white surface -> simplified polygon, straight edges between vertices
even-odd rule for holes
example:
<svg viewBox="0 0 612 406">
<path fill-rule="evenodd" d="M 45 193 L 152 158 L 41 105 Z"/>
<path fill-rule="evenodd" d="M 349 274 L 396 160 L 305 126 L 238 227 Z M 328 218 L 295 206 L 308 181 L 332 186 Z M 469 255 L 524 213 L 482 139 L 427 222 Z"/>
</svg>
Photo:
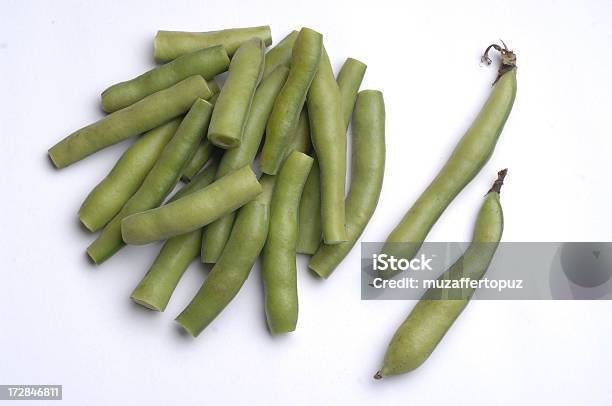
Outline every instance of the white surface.
<svg viewBox="0 0 612 406">
<path fill-rule="evenodd" d="M 270 337 L 265 327 L 259 269 L 255 269 L 238 297 L 197 340 L 182 336 L 172 321 L 198 288 L 205 274 L 201 266 L 191 266 L 163 315 L 143 310 L 129 301 L 129 294 L 156 255 L 158 245 L 125 249 L 98 269 L 87 262 L 83 250 L 94 237 L 78 227 L 76 212 L 84 196 L 109 170 L 126 145 L 112 147 L 60 172 L 51 168 L 45 150 L 72 131 L 100 117 L 98 94 L 108 85 L 134 76 L 152 66 L 152 39 L 157 29 L 203 30 L 271 24 L 275 43 L 292 29 L 305 25 L 322 31 L 336 70 L 348 55 L 369 63 L 364 87 L 384 90 L 387 109 L 387 169 L 380 205 L 364 236 L 365 241 L 381 241 L 434 175 L 485 99 L 496 70 L 479 66 L 479 53 L 491 42 L 503 38 L 517 52 L 519 89 L 514 109 L 491 161 L 450 207 L 430 234 L 430 240 L 468 240 L 476 211 L 498 168 L 511 168 L 502 195 L 506 218 L 505 241 L 612 240 L 610 153 L 612 149 L 611 78 L 612 3 L 605 1 L 372 2 L 352 1 L 156 1 L 118 2 L 1 0 L 0 7 L 0 184 L 3 195 L 0 201 L 0 384 L 64 384 L 64 405 L 147 404 L 296 404 L 473 405 L 611 404 L 609 370 L 612 360 L 611 302 L 477 302 L 468 308 L 429 360 L 413 374 L 380 382 L 372 381 L 393 331 L 411 308 L 412 302 L 360 302 L 358 261 L 359 249 L 355 249 L 334 276 L 324 283 L 307 274 L 301 257 L 299 330 L 286 337 Z"/>
</svg>

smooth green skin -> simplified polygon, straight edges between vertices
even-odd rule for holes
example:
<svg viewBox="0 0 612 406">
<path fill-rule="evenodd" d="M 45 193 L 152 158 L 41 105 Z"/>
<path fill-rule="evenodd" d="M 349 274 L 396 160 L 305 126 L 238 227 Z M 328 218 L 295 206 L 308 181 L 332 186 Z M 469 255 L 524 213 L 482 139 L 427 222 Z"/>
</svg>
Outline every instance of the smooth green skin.
<svg viewBox="0 0 612 406">
<path fill-rule="evenodd" d="M 468 303 L 474 290 L 440 289 L 430 289 L 423 296 L 396 332 L 391 341 L 387 350 L 381 370 L 375 375 L 376 379 L 409 372 L 421 365 L 430 355 Z M 468 277 L 475 280 L 481 279 L 487 270 L 496 250 L 503 231 L 503 215 L 498 192 L 489 192 L 479 212 L 476 223 L 472 243 L 461 258 L 446 271 L 439 279 L 455 279 L 463 277 Z"/>
<path fill-rule="evenodd" d="M 322 41 L 322 34 L 307 28 L 302 28 L 295 42 L 292 53 L 292 59 L 290 73 L 284 85 L 275 102 L 274 107 L 267 124 L 266 137 L 260 160 L 260 167 L 261 171 L 268 174 L 275 175 L 281 166 L 289 141 L 295 133 L 308 90 L 318 69 L 321 57 Z"/>
<path fill-rule="evenodd" d="M 512 108 L 516 93 L 517 86 L 516 77 L 516 69 L 512 69 L 501 77 L 494 86 L 488 99 L 475 120 L 455 148 L 449 159 L 433 181 L 420 196 L 388 237 L 383 251 L 398 258 L 404 258 L 413 259 L 430 230 L 443 212 L 458 194 L 479 172 L 492 155 L 497 141 Z M 413 243 L 406 247 L 406 244 L 391 244 L 400 242 Z M 387 278 L 393 275 L 382 275 Z"/>
<path fill-rule="evenodd" d="M 289 67 L 291 63 L 292 50 L 295 42 L 298 35 L 298 31 L 293 31 L 281 41 L 265 55 L 265 63 L 263 77 L 265 78 L 279 66 Z"/>
<path fill-rule="evenodd" d="M 296 150 L 300 152 L 307 153 L 311 148 L 310 124 L 306 106 L 305 105 L 300 114 L 297 127 L 294 133 L 290 138 L 283 160 L 294 150 Z"/>
<path fill-rule="evenodd" d="M 238 293 L 246 280 L 265 242 L 268 233 L 269 213 L 269 205 L 260 203 L 257 199 L 248 203 L 239 210 L 230 238 L 219 260 L 215 265 L 197 294 L 175 320 L 190 334 L 196 337 L 216 318 Z"/>
<path fill-rule="evenodd" d="M 313 165 L 305 184 L 300 203 L 299 212 L 298 238 L 296 248 L 297 253 L 311 255 L 316 252 L 320 244 L 322 232 L 321 217 L 320 172 L 318 162 L 315 157 Z"/>
<path fill-rule="evenodd" d="M 190 182 L 185 185 L 173 195 L 171 199 L 169 199 L 167 203 L 172 202 L 201 189 L 207 186 L 215 180 L 215 176 L 218 166 L 218 160 L 215 156 L 211 161 L 204 170 L 200 171 L 197 175 L 192 178 Z"/>
<path fill-rule="evenodd" d="M 157 62 L 165 62 L 176 58 L 187 53 L 217 45 L 222 45 L 230 56 L 234 55 L 241 44 L 254 37 L 261 38 L 267 47 L 273 42 L 269 25 L 254 27 L 228 29 L 216 31 L 204 32 L 158 31 L 154 40 L 154 56 Z"/>
<path fill-rule="evenodd" d="M 188 181 L 192 179 L 205 165 L 209 160 L 211 156 L 215 149 L 214 145 L 205 138 L 197 147 L 193 153 L 191 158 L 185 168 L 182 175 L 182 179 Z"/>
<path fill-rule="evenodd" d="M 131 299 L 143 306 L 156 311 L 164 311 L 179 281 L 189 265 L 199 253 L 202 235 L 202 228 L 189 233 L 173 237 L 165 242 L 154 262 L 145 276 L 132 293 Z M 216 164 L 209 166 L 192 181 L 173 196 L 170 202 L 201 189 L 213 182 L 216 169 Z"/>
<path fill-rule="evenodd" d="M 258 38 L 254 38 L 243 43 L 233 56 L 226 81 L 216 101 L 208 133 L 208 139 L 215 145 L 225 149 L 234 148 L 240 144 L 255 92 L 263 74 L 265 51 L 265 46 L 262 40 Z"/>
<path fill-rule="evenodd" d="M 121 234 L 125 243 L 139 245 L 165 239 L 199 229 L 224 215 L 237 209 L 256 197 L 263 190 L 250 166 L 245 166 L 217 180 L 203 189 L 183 197 L 166 205 L 134 214 L 124 218 L 121 225 Z"/>
<path fill-rule="evenodd" d="M 340 91 L 342 102 L 342 108 L 345 127 L 348 129 L 357 97 L 358 92 L 364 77 L 367 67 L 364 63 L 353 58 L 347 58 L 347 59 L 341 68 L 336 79 Z"/>
<path fill-rule="evenodd" d="M 352 170 L 350 187 L 346 200 L 346 219 L 347 241 L 340 244 L 330 245 L 321 244 L 309 263 L 309 268 L 322 278 L 327 278 L 348 254 L 359 238 L 375 211 L 381 191 L 383 182 L 385 162 L 385 109 L 383 96 L 381 92 L 374 90 L 364 90 L 359 93 L 353 116 L 352 147 Z"/>
<path fill-rule="evenodd" d="M 169 87 L 192 75 L 199 75 L 208 80 L 212 79 L 214 76 L 227 70 L 230 61 L 226 51 L 222 46 L 215 46 L 184 55 L 168 63 L 150 70 L 134 79 L 118 83 L 106 89 L 101 96 L 103 110 L 110 113 L 126 107 L 149 95 Z M 209 99 L 214 92 L 209 87 L 210 93 L 203 99 Z"/>
<path fill-rule="evenodd" d="M 265 309 L 269 328 L 272 334 L 279 334 L 294 331 L 297 323 L 298 315 L 298 307 L 296 253 L 299 203 L 303 188 L 313 163 L 313 158 L 300 152 L 294 151 L 287 158 L 278 174 L 272 196 L 269 231 L 267 240 L 263 252 L 263 258 L 262 271 L 265 295 Z"/>
<path fill-rule="evenodd" d="M 79 217 L 82 224 L 90 231 L 97 231 L 111 220 L 138 189 L 168 143 L 175 133 L 181 121 L 179 117 L 169 122 L 148 132 L 126 150 L 110 172 L 89 194 L 79 209 Z"/>
<path fill-rule="evenodd" d="M 289 69 L 280 65 L 275 71 L 266 77 L 257 88 L 245 127 L 241 144 L 237 147 L 226 151 L 221 160 L 218 171 L 217 176 L 219 178 L 234 170 L 252 163 L 256 155 L 265 131 L 266 124 L 275 100 L 287 77 Z M 232 212 L 211 223 L 206 229 L 203 240 L 201 258 L 204 263 L 215 263 L 221 254 L 230 236 L 236 213 Z"/>
<path fill-rule="evenodd" d="M 48 154 L 54 165 L 58 168 L 63 168 L 88 156 L 102 149 L 136 135 L 155 128 L 188 111 L 195 101 L 199 98 L 204 98 L 211 93 L 205 81 L 201 76 L 192 76 L 168 88 L 160 91 L 146 97 L 130 106 L 110 114 L 98 121 L 71 134 L 48 150 Z"/>
<path fill-rule="evenodd" d="M 312 142 L 316 153 L 320 168 L 321 200 L 321 212 L 323 239 L 326 244 L 336 244 L 347 240 L 345 221 L 345 191 L 346 169 L 346 129 L 343 118 L 342 101 L 339 88 L 335 79 L 328 55 L 323 48 L 319 67 L 308 93 L 307 101 L 311 135 Z"/>
<path fill-rule="evenodd" d="M 177 183 L 183 170 L 195 147 L 201 139 L 212 114 L 212 105 L 202 99 L 197 99 L 181 123 L 175 134 L 165 147 L 157 161 L 137 191 L 126 203 L 121 210 L 106 226 L 98 237 L 87 249 L 87 253 L 94 263 L 100 264 L 124 246 L 121 233 L 121 223 L 123 219 L 131 214 L 157 207 L 161 204 Z"/>
</svg>

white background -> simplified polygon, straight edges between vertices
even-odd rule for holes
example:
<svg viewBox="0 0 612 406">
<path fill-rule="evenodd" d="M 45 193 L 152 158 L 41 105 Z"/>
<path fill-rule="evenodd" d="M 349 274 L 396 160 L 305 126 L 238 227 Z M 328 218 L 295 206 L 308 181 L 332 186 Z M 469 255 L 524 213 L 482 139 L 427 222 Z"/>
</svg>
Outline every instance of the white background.
<svg viewBox="0 0 612 406">
<path fill-rule="evenodd" d="M 101 117 L 98 94 L 110 84 L 133 77 L 152 66 L 152 39 L 157 29 L 203 31 L 223 28 L 271 24 L 275 43 L 292 30 L 306 25 L 322 32 L 336 70 L 349 55 L 369 64 L 363 88 L 383 89 L 387 108 L 387 163 L 384 187 L 378 209 L 362 238 L 366 241 L 382 241 L 440 167 L 487 97 L 496 69 L 480 66 L 479 55 L 488 44 L 502 37 L 518 55 L 518 93 L 515 106 L 491 161 L 447 210 L 430 234 L 430 240 L 468 241 L 476 211 L 498 168 L 510 167 L 502 198 L 506 217 L 505 241 L 582 241 L 612 239 L 610 154 L 612 150 L 612 53 L 612 4 L 608 1 L 453 1 L 443 2 L 327 1 L 153 1 L 117 2 L 0 0 L 0 273 L 0 384 L 64 384 L 64 403 L 74 405 L 262 404 L 328 404 L 441 405 L 445 404 L 510 405 L 611 404 L 612 327 L 610 302 L 475 302 L 469 306 L 428 361 L 412 374 L 381 381 L 373 381 L 390 337 L 414 303 L 360 301 L 358 247 L 326 283 L 306 272 L 304 258 L 299 258 L 300 318 L 296 333 L 271 338 L 265 326 L 259 268 L 255 268 L 240 294 L 213 324 L 195 340 L 180 334 L 173 320 L 196 291 L 207 273 L 202 266 L 191 265 L 164 314 L 147 311 L 130 302 L 129 295 L 158 252 L 159 245 L 125 249 L 99 268 L 88 263 L 83 250 L 95 238 L 78 226 L 76 212 L 85 195 L 108 172 L 127 144 L 116 145 L 62 171 L 52 170 L 45 151 L 67 134 Z"/>
</svg>

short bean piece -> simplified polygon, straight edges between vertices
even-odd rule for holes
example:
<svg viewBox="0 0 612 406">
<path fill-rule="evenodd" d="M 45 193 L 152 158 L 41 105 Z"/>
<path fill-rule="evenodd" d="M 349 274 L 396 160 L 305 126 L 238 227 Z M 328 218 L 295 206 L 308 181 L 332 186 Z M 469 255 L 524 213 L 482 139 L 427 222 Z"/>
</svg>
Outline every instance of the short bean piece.
<svg viewBox="0 0 612 406">
<path fill-rule="evenodd" d="M 243 43 L 232 58 L 227 79 L 216 101 L 208 133 L 208 139 L 214 144 L 222 148 L 234 148 L 240 144 L 254 94 L 263 74 L 265 45 L 260 38 L 254 38 Z"/>
<path fill-rule="evenodd" d="M 137 191 L 126 203 L 121 210 L 106 226 L 98 237 L 87 249 L 87 253 L 94 263 L 99 264 L 103 262 L 124 246 L 121 234 L 121 220 L 131 214 L 159 206 L 176 185 L 184 168 L 196 145 L 201 140 L 204 130 L 209 122 L 212 111 L 212 105 L 204 100 L 197 99 L 179 126 L 175 134 L 165 147 L 157 161 Z"/>
<path fill-rule="evenodd" d="M 166 205 L 134 214 L 124 218 L 121 225 L 121 232 L 124 243 L 140 245 L 165 239 L 201 228 L 222 216 L 237 209 L 257 196 L 263 190 L 250 166 L 246 166 L 223 177 L 204 188 Z"/>
<path fill-rule="evenodd" d="M 201 76 L 192 76 L 172 86 L 148 96 L 130 106 L 110 114 L 98 121 L 73 133 L 51 148 L 48 153 L 54 165 L 58 168 L 63 168 L 109 146 L 159 126 L 174 118 L 183 114 L 188 111 L 196 99 L 206 97 L 211 93 L 205 81 Z"/>
<path fill-rule="evenodd" d="M 205 32 L 158 31 L 154 40 L 154 57 L 159 62 L 165 62 L 176 58 L 184 54 L 216 45 L 222 45 L 230 56 L 234 54 L 241 44 L 254 37 L 260 38 L 268 47 L 272 42 L 271 32 L 269 26 L 261 26 L 257 27 L 238 28 L 215 31 Z"/>
<path fill-rule="evenodd" d="M 219 178 L 234 170 L 252 163 L 256 155 L 265 131 L 266 124 L 275 100 L 287 77 L 289 69 L 280 65 L 275 71 L 265 78 L 257 88 L 245 127 L 241 144 L 237 147 L 226 151 L 223 156 L 219 165 L 217 176 Z M 235 213 L 231 212 L 208 225 L 204 233 L 201 258 L 204 263 L 215 263 L 222 253 L 231 232 L 235 217 Z"/>
<path fill-rule="evenodd" d="M 289 67 L 290 65 L 293 46 L 298 35 L 298 31 L 293 31 L 282 40 L 273 48 L 269 50 L 265 56 L 265 64 L 263 76 L 264 78 L 267 76 L 279 66 L 284 66 Z"/>
<path fill-rule="evenodd" d="M 124 108 L 151 94 L 169 87 L 192 75 L 199 75 L 209 80 L 218 74 L 227 70 L 230 62 L 226 50 L 221 46 L 215 46 L 184 55 L 168 63 L 150 70 L 136 78 L 113 85 L 104 91 L 101 96 L 103 111 L 112 112 Z M 201 97 L 208 100 L 213 93 L 211 88 L 210 94 Z"/>
<path fill-rule="evenodd" d="M 292 53 L 292 61 L 289 76 L 275 102 L 274 107 L 267 124 L 266 137 L 260 160 L 260 169 L 265 173 L 274 175 L 278 172 L 286 152 L 287 146 L 297 127 L 300 113 L 303 108 L 307 93 L 319 66 L 319 62 L 321 58 L 322 40 L 322 34 L 308 28 L 302 28 L 296 40 Z"/>
<path fill-rule="evenodd" d="M 313 159 L 307 155 L 294 151 L 287 158 L 278 174 L 272 196 L 269 231 L 268 236 L 263 252 L 263 262 L 262 271 L 265 295 L 265 308 L 268 325 L 272 334 L 288 333 L 295 330 L 298 316 L 298 304 L 296 258 L 296 247 L 299 203 L 303 188 L 311 168 Z"/>
<path fill-rule="evenodd" d="M 181 121 L 179 117 L 148 132 L 127 149 L 110 172 L 89 194 L 79 209 L 79 217 L 82 224 L 90 231 L 97 231 L 111 220 L 121 209 L 130 197 L 136 192 L 155 163 L 166 145 L 175 133 Z"/>
<path fill-rule="evenodd" d="M 350 187 L 346 200 L 346 219 L 347 241 L 334 245 L 321 244 L 309 263 L 309 268 L 323 278 L 327 278 L 347 255 L 355 244 L 375 211 L 381 191 L 383 181 L 385 161 L 385 110 L 383 96 L 381 92 L 374 90 L 366 90 L 359 92 L 353 116 L 352 145 L 352 170 Z"/>
<path fill-rule="evenodd" d="M 347 58 L 347 59 L 341 68 L 337 76 L 337 83 L 341 94 L 343 115 L 345 127 L 348 128 L 350 122 L 357 97 L 358 92 L 367 68 L 367 67 L 364 63 L 353 58 Z"/>
<path fill-rule="evenodd" d="M 316 252 L 320 244 L 322 232 L 321 223 L 321 206 L 320 183 L 320 174 L 318 162 L 315 158 L 310 172 L 305 184 L 300 203 L 299 212 L 299 217 L 298 236 L 296 248 L 297 253 L 313 255 Z"/>
</svg>

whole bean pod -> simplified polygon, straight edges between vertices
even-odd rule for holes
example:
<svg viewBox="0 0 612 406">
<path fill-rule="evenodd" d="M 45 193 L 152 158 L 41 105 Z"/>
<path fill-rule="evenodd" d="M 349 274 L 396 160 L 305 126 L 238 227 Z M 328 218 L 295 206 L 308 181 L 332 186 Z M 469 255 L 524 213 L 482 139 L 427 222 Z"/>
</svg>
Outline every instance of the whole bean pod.
<svg viewBox="0 0 612 406">
<path fill-rule="evenodd" d="M 386 353 L 382 367 L 375 376 L 376 380 L 386 376 L 400 374 L 412 371 L 422 364 L 431 354 L 466 306 L 474 292 L 474 289 L 428 289 L 393 336 Z M 462 257 L 453 264 L 439 279 L 459 280 L 464 277 L 473 280 L 480 280 L 484 275 L 494 255 L 503 232 L 503 213 L 499 198 L 499 194 L 506 171 L 499 172 L 499 178 L 486 196 L 478 214 L 471 244 Z"/>
<path fill-rule="evenodd" d="M 127 216 L 122 220 L 121 229 L 123 241 L 129 244 L 141 245 L 156 241 L 165 239 L 201 228 L 222 216 L 237 209 L 257 196 L 262 189 L 249 165 L 245 166 L 219 179 L 203 189 L 183 197 L 166 205 Z"/>
<path fill-rule="evenodd" d="M 374 90 L 366 90 L 359 92 L 353 116 L 352 145 L 352 170 L 350 187 L 346 200 L 346 219 L 347 241 L 339 244 L 331 245 L 321 244 L 309 263 L 309 268 L 323 278 L 327 278 L 352 249 L 375 211 L 381 191 L 384 176 L 385 156 L 385 110 L 383 96 L 381 92 Z"/>
<path fill-rule="evenodd" d="M 272 196 L 269 231 L 267 240 L 264 247 L 262 271 L 265 295 L 265 308 L 268 325 L 272 334 L 288 333 L 295 330 L 298 316 L 297 274 L 296 263 L 296 247 L 299 203 L 305 181 L 311 168 L 313 159 L 302 153 L 295 151 L 289 155 L 278 174 Z"/>
<path fill-rule="evenodd" d="M 323 48 L 320 65 L 308 93 L 307 102 L 312 142 L 318 159 L 320 170 L 321 198 L 321 212 L 323 237 L 325 244 L 336 244 L 347 240 L 345 224 L 345 191 L 346 169 L 346 129 L 344 123 L 340 92 L 327 54 Z"/>
<path fill-rule="evenodd" d="M 204 100 L 197 99 L 179 126 L 175 134 L 165 147 L 157 161 L 146 177 L 137 191 L 126 203 L 121 210 L 105 227 L 100 235 L 87 249 L 87 253 L 94 263 L 99 264 L 103 262 L 124 246 L 121 234 L 121 220 L 131 214 L 159 206 L 176 185 L 193 150 L 202 137 L 204 130 L 208 124 L 212 111 L 212 105 Z"/>
<path fill-rule="evenodd" d="M 130 197 L 136 192 L 155 163 L 166 145 L 174 135 L 181 121 L 179 117 L 148 132 L 126 150 L 110 172 L 89 194 L 79 209 L 79 218 L 82 224 L 90 231 L 96 231 L 109 222 L 121 209 Z"/>
<path fill-rule="evenodd" d="M 237 28 L 206 32 L 158 31 L 154 40 L 154 57 L 159 62 L 164 62 L 175 59 L 184 54 L 217 45 L 222 45 L 230 56 L 234 54 L 241 44 L 254 37 L 259 38 L 268 46 L 272 43 L 271 31 L 269 26 L 259 26 L 257 27 Z"/>
<path fill-rule="evenodd" d="M 292 50 L 295 42 L 298 35 L 298 31 L 292 31 L 273 48 L 268 51 L 265 56 L 265 63 L 263 76 L 264 78 L 274 71 L 279 66 L 289 67 L 291 62 Z"/>
<path fill-rule="evenodd" d="M 232 58 L 227 79 L 216 101 L 208 133 L 208 139 L 214 144 L 222 148 L 234 148 L 240 144 L 255 92 L 263 74 L 265 45 L 260 38 L 254 38 L 243 43 Z"/>
<path fill-rule="evenodd" d="M 259 85 L 253 98 L 253 102 L 246 123 L 241 144 L 237 147 L 226 151 L 223 156 L 219 165 L 217 176 L 219 178 L 234 170 L 252 163 L 256 155 L 265 131 L 266 124 L 275 100 L 287 77 L 289 70 L 283 66 L 279 66 L 268 76 Z M 204 263 L 215 263 L 221 255 L 230 235 L 236 214 L 231 212 L 208 225 L 204 233 L 201 258 Z"/>
<path fill-rule="evenodd" d="M 357 97 L 358 92 L 367 68 L 367 65 L 360 61 L 353 58 L 347 58 L 340 70 L 337 77 L 337 83 L 340 91 L 342 102 L 342 108 L 345 128 L 348 128 L 350 122 Z"/>
<path fill-rule="evenodd" d="M 156 311 L 164 311 L 180 279 L 190 264 L 199 253 L 201 244 L 202 228 L 191 232 L 173 237 L 167 240 L 147 273 L 132 293 L 131 299 L 143 306 Z M 205 169 L 171 198 L 169 203 L 203 188 L 213 182 L 217 166 L 215 162 Z"/>
<path fill-rule="evenodd" d="M 322 41 L 322 34 L 308 28 L 302 28 L 296 40 L 292 53 L 292 60 L 289 75 L 275 102 L 274 107 L 267 124 L 266 137 L 260 160 L 260 169 L 265 173 L 274 175 L 278 172 L 286 152 L 289 141 L 295 133 L 301 111 L 302 111 L 308 90 L 318 69 L 321 57 Z"/>
<path fill-rule="evenodd" d="M 159 126 L 174 118 L 187 112 L 198 98 L 205 98 L 210 95 L 210 91 L 205 80 L 200 76 L 192 76 L 172 86 L 148 96 L 130 106 L 110 114 L 98 121 L 73 133 L 48 150 L 48 154 L 56 168 L 63 168 L 109 146 Z"/>
<path fill-rule="evenodd" d="M 321 205 L 320 182 L 320 172 L 318 162 L 315 157 L 312 167 L 305 184 L 301 198 L 299 210 L 298 233 L 296 248 L 297 253 L 313 255 L 316 252 L 320 244 L 322 232 L 321 221 Z"/>
<path fill-rule="evenodd" d="M 455 148 L 447 162 L 435 178 L 413 205 L 388 237 L 383 251 L 398 258 L 413 259 L 432 227 L 444 211 L 457 195 L 479 172 L 491 156 L 514 103 L 517 88 L 516 75 L 516 58 L 513 52 L 495 45 L 494 47 L 502 53 L 502 63 L 497 80 L 487 101 L 470 127 Z M 382 274 L 381 277 L 390 277 L 392 274 Z M 483 58 L 488 58 L 486 52 Z"/>
<path fill-rule="evenodd" d="M 170 62 L 152 69 L 133 79 L 116 84 L 106 89 L 101 96 L 103 110 L 107 112 L 117 111 L 134 103 L 151 94 L 169 87 L 192 75 L 199 75 L 208 80 L 212 79 L 214 76 L 227 70 L 230 62 L 226 50 L 221 46 L 215 46 L 184 55 Z M 203 99 L 208 99 L 213 93 L 211 88 L 210 93 Z"/>
</svg>

